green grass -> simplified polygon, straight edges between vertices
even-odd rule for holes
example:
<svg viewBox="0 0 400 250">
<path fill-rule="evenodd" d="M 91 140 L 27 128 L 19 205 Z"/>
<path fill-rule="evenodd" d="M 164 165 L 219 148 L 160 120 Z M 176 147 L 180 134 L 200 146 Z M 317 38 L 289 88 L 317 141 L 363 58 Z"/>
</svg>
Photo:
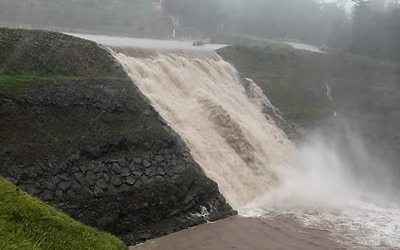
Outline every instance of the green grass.
<svg viewBox="0 0 400 250">
<path fill-rule="evenodd" d="M 219 51 L 222 56 L 231 63 L 242 73 L 256 81 L 274 105 L 279 108 L 288 121 L 301 125 L 305 125 L 317 120 L 322 119 L 331 113 L 331 108 L 325 97 L 321 98 L 315 95 L 304 85 L 311 85 L 314 83 L 323 83 L 325 75 L 323 71 L 314 69 L 312 65 L 306 65 L 310 61 L 307 53 L 300 53 L 288 46 L 273 42 L 267 41 L 259 41 L 250 45 L 237 45 L 225 48 Z"/>
<path fill-rule="evenodd" d="M 119 239 L 111 235 L 86 226 L 57 211 L 56 209 L 30 196 L 16 187 L 10 182 L 0 178 L 0 249 L 4 250 L 45 249 L 59 250 L 66 249 L 105 249 L 128 249 Z"/>
<path fill-rule="evenodd" d="M 41 82 L 50 82 L 59 80 L 80 79 L 107 78 L 119 78 L 123 77 L 123 71 L 115 66 L 107 53 L 100 49 L 96 43 L 58 33 L 46 31 L 16 29 L 0 28 L 0 92 L 17 93 L 34 83 Z"/>
<path fill-rule="evenodd" d="M 0 93 L 18 93 L 22 92 L 34 84 L 40 82 L 51 82 L 59 80 L 64 80 L 77 79 L 77 77 L 65 76 L 48 75 L 43 76 L 33 75 L 1 75 L 0 73 Z"/>
<path fill-rule="evenodd" d="M 100 78 L 84 76 L 79 76 L 57 75 L 0 75 L 0 93 L 19 94 L 33 86 L 38 83 L 48 83 L 50 84 L 59 81 L 66 81 L 70 80 L 74 81 L 81 80 L 98 79 L 105 80 L 109 79 L 111 80 L 120 79 L 117 77 L 100 77 Z"/>
<path fill-rule="evenodd" d="M 341 109 L 345 108 L 350 110 L 357 109 L 361 102 L 369 107 L 373 104 L 365 103 L 363 96 L 369 95 L 372 100 L 375 92 L 372 86 L 378 82 L 390 82 L 398 78 L 400 66 L 394 64 L 349 54 L 327 54 L 296 50 L 283 44 L 279 45 L 277 42 L 259 39 L 241 38 L 232 40 L 235 45 L 218 50 L 223 58 L 233 64 L 240 72 L 254 80 L 263 90 L 274 105 L 281 110 L 287 120 L 302 125 L 309 125 L 324 119 L 333 113 L 333 109 Z M 325 81 L 331 83 L 336 107 L 332 107 L 326 95 Z"/>
</svg>

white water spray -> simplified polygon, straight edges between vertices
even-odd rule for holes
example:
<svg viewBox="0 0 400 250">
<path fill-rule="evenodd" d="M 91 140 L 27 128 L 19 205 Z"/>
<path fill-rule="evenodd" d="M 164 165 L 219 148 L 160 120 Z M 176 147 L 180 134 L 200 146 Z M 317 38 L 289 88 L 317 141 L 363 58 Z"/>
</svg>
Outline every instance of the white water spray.
<svg viewBox="0 0 400 250">
<path fill-rule="evenodd" d="M 351 249 L 400 249 L 400 203 L 395 197 L 389 195 L 390 183 L 384 182 L 390 180 L 390 174 L 384 164 L 365 148 L 361 138 L 345 127 L 340 129 L 340 134 L 336 131 L 329 135 L 325 133 L 314 134 L 304 143 L 298 146 L 297 157 L 297 168 L 288 168 L 281 172 L 280 178 L 282 181 L 280 186 L 265 193 L 263 197 L 249 204 L 244 210 L 244 215 L 251 216 L 260 216 L 272 218 L 283 214 L 300 221 L 308 227 L 331 232 L 333 237 Z"/>
</svg>

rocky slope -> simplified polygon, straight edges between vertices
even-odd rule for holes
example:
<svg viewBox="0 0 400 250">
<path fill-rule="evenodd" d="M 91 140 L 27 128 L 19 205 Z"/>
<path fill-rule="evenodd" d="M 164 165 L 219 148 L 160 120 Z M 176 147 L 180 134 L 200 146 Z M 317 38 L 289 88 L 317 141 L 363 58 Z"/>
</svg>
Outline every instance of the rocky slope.
<svg viewBox="0 0 400 250">
<path fill-rule="evenodd" d="M 116 234 L 130 245 L 150 238 L 169 233 L 210 220 L 224 218 L 234 213 L 218 190 L 218 185 L 206 177 L 179 136 L 169 128 L 109 54 L 94 43 L 52 32 L 0 29 L 1 64 L 0 69 L 0 159 L 0 174 L 30 193 L 52 204 L 82 222 Z M 206 207 L 209 214 L 200 214 Z"/>
</svg>

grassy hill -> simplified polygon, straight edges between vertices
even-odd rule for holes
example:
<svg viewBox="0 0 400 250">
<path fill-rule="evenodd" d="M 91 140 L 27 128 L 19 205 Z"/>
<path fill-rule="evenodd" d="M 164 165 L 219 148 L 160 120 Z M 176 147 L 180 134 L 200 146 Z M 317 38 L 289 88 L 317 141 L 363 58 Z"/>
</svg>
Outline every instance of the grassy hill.
<svg viewBox="0 0 400 250">
<path fill-rule="evenodd" d="M 97 44 L 62 34 L 57 35 L 60 39 L 54 39 L 56 33 L 45 31 L 30 31 L 19 29 L 0 28 L 0 92 L 7 93 L 15 91 L 22 91 L 32 83 L 43 82 L 50 82 L 56 80 L 81 79 L 116 78 L 121 78 L 121 71 L 119 71 L 109 63 L 109 59 L 103 54 L 98 53 L 98 48 Z"/>
<path fill-rule="evenodd" d="M 393 98 L 380 100 L 381 106 L 377 106 L 376 101 L 386 93 L 393 97 L 397 93 L 396 82 L 400 77 L 400 67 L 397 65 L 357 56 L 346 54 L 328 54 L 297 50 L 282 44 L 271 42 L 248 42 L 250 45 L 237 45 L 224 48 L 218 52 L 236 67 L 240 72 L 256 81 L 264 91 L 275 106 L 279 108 L 288 120 L 306 126 L 329 117 L 335 111 L 351 116 L 357 116 L 361 113 L 368 113 L 380 117 L 394 110 L 399 103 Z M 327 89 L 325 83 L 329 84 L 333 98 L 333 103 L 327 98 Z"/>
<path fill-rule="evenodd" d="M 30 249 L 60 249 L 104 249 L 111 250 L 128 249 L 119 239 L 111 235 L 86 226 L 57 211 L 56 209 L 32 197 L 9 182 L 0 177 L 0 249 L 6 250 L 11 249 L 19 250 Z"/>
</svg>

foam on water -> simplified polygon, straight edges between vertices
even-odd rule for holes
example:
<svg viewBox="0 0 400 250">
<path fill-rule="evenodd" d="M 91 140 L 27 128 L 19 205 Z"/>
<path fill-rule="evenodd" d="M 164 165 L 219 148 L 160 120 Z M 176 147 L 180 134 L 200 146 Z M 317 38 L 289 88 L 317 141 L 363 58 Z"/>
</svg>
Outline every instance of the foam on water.
<svg viewBox="0 0 400 250">
<path fill-rule="evenodd" d="M 377 192 L 371 187 L 367 188 L 359 183 L 350 170 L 352 164 L 346 161 L 337 148 L 328 142 L 321 136 L 317 136 L 305 144 L 298 147 L 297 168 L 289 168 L 282 172 L 280 177 L 282 181 L 280 186 L 265 193 L 263 197 L 247 205 L 242 215 L 251 217 L 259 216 L 268 218 L 284 214 L 302 222 L 306 227 L 329 231 L 338 240 L 351 249 L 400 249 L 400 206 L 399 201 Z M 381 164 L 380 168 L 385 168 Z"/>
<path fill-rule="evenodd" d="M 377 204 L 371 201 L 366 202 L 360 200 L 338 205 L 335 207 L 298 207 L 294 208 L 284 207 L 267 207 L 249 210 L 242 215 L 248 217 L 263 217 L 272 219 L 276 216 L 280 216 L 285 215 L 301 222 L 307 227 L 320 230 L 331 232 L 333 237 L 350 249 L 400 249 L 400 207 L 397 203 L 386 202 Z"/>
</svg>

